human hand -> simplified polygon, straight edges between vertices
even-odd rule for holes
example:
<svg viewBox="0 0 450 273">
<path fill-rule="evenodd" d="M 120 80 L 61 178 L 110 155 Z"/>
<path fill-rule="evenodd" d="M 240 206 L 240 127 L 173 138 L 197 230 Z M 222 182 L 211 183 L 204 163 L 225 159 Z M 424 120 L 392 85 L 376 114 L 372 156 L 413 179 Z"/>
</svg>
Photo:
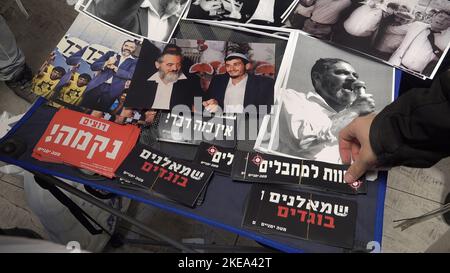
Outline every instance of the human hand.
<svg viewBox="0 0 450 273">
<path fill-rule="evenodd" d="M 56 53 L 54 50 L 49 56 L 48 61 L 47 59 L 48 63 L 53 63 L 55 61 L 56 57 Z"/>
<path fill-rule="evenodd" d="M 145 123 L 149 124 L 153 123 L 157 113 L 157 111 L 151 110 L 145 112 Z"/>
<path fill-rule="evenodd" d="M 317 0 L 300 0 L 299 3 L 299 4 L 296 9 L 295 12 L 299 14 L 304 7 L 310 7 L 314 5 L 315 5 L 316 1 Z"/>
<path fill-rule="evenodd" d="M 117 62 L 117 58 L 116 55 L 114 55 L 110 57 L 107 61 L 105 65 L 105 66 L 109 67 L 107 66 L 113 65 Z"/>
<path fill-rule="evenodd" d="M 205 101 L 202 103 L 206 110 L 210 112 L 214 113 L 218 111 L 218 105 L 219 107 L 217 100 L 213 99 L 211 99 L 206 101 Z"/>
<path fill-rule="evenodd" d="M 375 102 L 373 98 L 373 95 L 369 94 L 363 94 L 365 95 L 358 96 L 355 101 L 348 107 L 357 113 L 361 116 L 362 116 L 366 115 L 375 111 Z"/>
<path fill-rule="evenodd" d="M 355 97 L 349 107 L 349 108 L 357 113 L 361 116 L 361 115 L 365 115 L 371 113 L 375 111 L 375 101 L 372 94 L 367 94 L 366 91 L 366 87 L 364 82 L 358 80 L 354 82 L 353 82 L 351 86 L 352 92 Z"/>
<path fill-rule="evenodd" d="M 70 70 L 73 72 L 76 72 L 79 68 L 80 67 L 80 63 L 77 64 L 73 66 L 72 65 Z"/>
<path fill-rule="evenodd" d="M 344 177 L 344 180 L 348 183 L 353 183 L 363 175 L 366 171 L 374 168 L 377 163 L 377 158 L 371 147 L 369 136 L 371 125 L 376 114 L 371 114 L 366 116 L 354 119 L 350 124 L 340 131 L 339 136 L 339 151 L 343 164 L 351 164 Z"/>
</svg>

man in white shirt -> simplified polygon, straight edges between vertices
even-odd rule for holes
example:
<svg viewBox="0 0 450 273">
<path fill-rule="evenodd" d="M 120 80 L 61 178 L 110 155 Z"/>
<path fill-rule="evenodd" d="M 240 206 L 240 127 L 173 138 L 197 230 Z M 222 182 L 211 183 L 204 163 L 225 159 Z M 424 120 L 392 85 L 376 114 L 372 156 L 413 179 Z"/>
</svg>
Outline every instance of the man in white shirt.
<svg viewBox="0 0 450 273">
<path fill-rule="evenodd" d="M 392 65 L 401 66 L 418 73 L 431 74 L 432 71 L 448 45 L 450 41 L 450 10 L 440 10 L 432 17 L 431 24 L 427 24 L 422 22 L 415 22 L 411 24 L 403 41 L 389 60 Z"/>
<path fill-rule="evenodd" d="M 157 84 L 156 92 L 153 104 L 151 108 L 154 109 L 163 109 L 168 110 L 170 107 L 170 102 L 172 95 L 174 84 L 180 81 L 186 80 L 187 78 L 181 70 L 181 64 L 182 58 L 181 54 L 173 53 L 175 54 L 165 54 L 160 57 L 155 63 L 155 67 L 159 70 L 147 80 L 153 82 Z"/>
<path fill-rule="evenodd" d="M 209 99 L 203 102 L 203 106 L 208 110 L 212 112 L 216 112 L 221 109 L 226 113 L 243 113 L 245 108 L 250 105 L 254 105 L 258 110 L 258 106 L 265 106 L 268 112 L 274 101 L 274 80 L 268 77 L 254 75 L 247 72 L 251 67 L 247 55 L 240 53 L 230 53 L 225 59 L 225 65 L 227 73 L 223 75 L 215 75 L 212 80 L 207 93 Z"/>
<path fill-rule="evenodd" d="M 413 19 L 407 10 L 401 10 L 408 7 L 403 6 L 399 6 L 397 11 L 391 15 L 384 18 L 380 24 L 379 28 L 372 38 L 372 42 L 373 50 L 372 55 L 384 60 L 388 61 L 393 53 L 395 52 L 400 45 L 404 39 L 407 32 L 410 26 L 409 25 Z"/>
<path fill-rule="evenodd" d="M 381 6 L 384 0 L 371 0 L 355 9 L 338 30 L 334 34 L 333 40 L 337 43 L 365 52 L 369 52 L 372 37 L 377 30 L 383 17 L 389 15 L 383 11 Z"/>
<path fill-rule="evenodd" d="M 145 52 L 140 62 L 147 65 L 153 62 L 154 66 L 148 71 L 142 72 L 146 69 L 142 69 L 133 82 L 127 94 L 127 98 L 124 105 L 125 108 L 170 110 L 179 105 L 183 105 L 188 107 L 188 109 L 193 109 L 194 97 L 201 93 L 199 79 L 195 76 L 191 77 L 184 74 L 182 69 L 183 57 L 181 48 L 173 44 L 168 44 L 160 54 L 157 59 L 150 59 L 151 56 L 156 56 L 149 52 L 153 50 L 157 50 L 152 43 L 146 41 L 143 45 L 141 52 Z"/>
<path fill-rule="evenodd" d="M 112 1 L 98 0 L 92 1 L 88 9 L 89 12 L 108 22 L 121 28 L 146 37 L 151 40 L 160 41 L 168 41 L 180 18 L 188 0 L 118 0 Z"/>
<path fill-rule="evenodd" d="M 375 103 L 371 95 L 365 92 L 365 84 L 358 80 L 358 75 L 353 67 L 345 60 L 328 58 L 318 60 L 311 70 L 312 82 L 315 90 L 305 93 L 290 89 L 283 91 L 282 100 L 282 107 L 279 119 L 279 137 L 280 141 L 278 147 L 274 147 L 276 151 L 293 156 L 314 160 L 339 163 L 339 156 L 337 138 L 339 131 L 356 117 L 373 112 L 375 108 Z"/>
<path fill-rule="evenodd" d="M 352 3 L 351 0 L 311 0 L 307 1 L 314 5 L 314 9 L 312 10 L 311 17 L 306 20 L 302 30 L 318 38 L 323 39 L 329 39 L 332 33 L 334 25 L 338 22 L 341 15 L 346 9 L 350 7 Z"/>
</svg>

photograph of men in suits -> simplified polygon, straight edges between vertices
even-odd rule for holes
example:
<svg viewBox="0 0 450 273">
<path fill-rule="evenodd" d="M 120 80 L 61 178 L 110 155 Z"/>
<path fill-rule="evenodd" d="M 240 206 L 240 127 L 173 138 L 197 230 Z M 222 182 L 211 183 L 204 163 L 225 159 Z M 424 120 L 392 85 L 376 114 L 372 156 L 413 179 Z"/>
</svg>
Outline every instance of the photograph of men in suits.
<svg viewBox="0 0 450 273">
<path fill-rule="evenodd" d="M 201 92 L 200 82 L 198 78 L 187 75 L 183 72 L 183 57 L 181 48 L 174 44 L 168 44 L 156 59 L 151 60 L 153 55 L 148 52 L 157 50 L 154 46 L 148 47 L 151 43 L 145 43 L 143 50 L 147 51 L 141 55 L 141 60 L 136 79 L 133 82 L 125 103 L 126 108 L 171 110 L 178 105 L 184 105 L 192 110 L 194 103 L 194 96 Z M 155 67 L 145 70 L 144 67 L 150 65 Z"/>
<path fill-rule="evenodd" d="M 134 56 L 137 46 L 135 42 L 127 39 L 122 45 L 121 51 L 120 55 L 113 51 L 109 51 L 93 63 L 90 67 L 92 71 L 97 72 L 96 76 L 88 84 L 84 93 L 80 106 L 86 108 L 99 110 L 107 112 L 116 99 L 120 97 L 127 81 L 131 80 L 136 66 L 137 60 Z M 67 58 L 66 63 L 73 66 L 78 64 L 87 47 Z"/>
<path fill-rule="evenodd" d="M 155 41 L 168 42 L 187 4 L 187 0 L 100 0 L 93 0 L 86 11 L 120 28 L 148 38 Z"/>
<path fill-rule="evenodd" d="M 221 75 L 214 76 L 209 87 L 207 94 L 209 99 L 203 102 L 203 105 L 208 111 L 215 112 L 219 111 L 218 106 L 226 113 L 243 113 L 246 106 L 253 105 L 258 109 L 258 106 L 266 106 L 269 113 L 270 109 L 274 102 L 274 80 L 268 77 L 254 75 L 247 72 L 252 67 L 247 56 L 241 53 L 231 53 L 226 56 L 225 61 L 226 73 Z"/>
</svg>

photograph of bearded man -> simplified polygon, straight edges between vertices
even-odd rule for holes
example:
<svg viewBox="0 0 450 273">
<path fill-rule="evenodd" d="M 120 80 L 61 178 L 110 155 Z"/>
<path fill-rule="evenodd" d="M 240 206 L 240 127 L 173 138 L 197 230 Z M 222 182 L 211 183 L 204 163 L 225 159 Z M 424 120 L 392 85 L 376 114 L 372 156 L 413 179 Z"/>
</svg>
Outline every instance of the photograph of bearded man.
<svg viewBox="0 0 450 273">
<path fill-rule="evenodd" d="M 137 71 L 137 77 L 132 84 L 129 94 L 125 103 L 125 107 L 144 109 L 149 109 L 170 110 L 177 105 L 185 105 L 192 109 L 195 95 L 199 93 L 201 89 L 199 79 L 183 72 L 183 57 L 181 48 L 174 44 L 167 44 L 157 58 L 151 60 L 152 54 L 143 53 L 142 63 L 141 65 L 142 71 Z M 155 51 L 154 45 L 146 41 L 143 51 Z M 147 67 L 151 64 L 154 67 Z"/>
</svg>

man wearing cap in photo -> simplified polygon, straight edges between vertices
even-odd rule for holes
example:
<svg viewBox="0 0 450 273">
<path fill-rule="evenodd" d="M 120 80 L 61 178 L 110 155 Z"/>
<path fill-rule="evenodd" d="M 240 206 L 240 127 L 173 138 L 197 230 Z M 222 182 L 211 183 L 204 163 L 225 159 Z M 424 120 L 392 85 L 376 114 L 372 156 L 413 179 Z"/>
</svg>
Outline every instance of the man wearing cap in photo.
<svg viewBox="0 0 450 273">
<path fill-rule="evenodd" d="M 274 101 L 274 80 L 270 78 L 262 76 L 258 76 L 247 73 L 251 66 L 248 57 L 241 53 L 231 53 L 225 57 L 226 74 L 214 76 L 209 87 L 207 94 L 209 99 L 203 102 L 203 106 L 208 110 L 216 113 L 218 106 L 226 113 L 243 113 L 245 106 L 254 105 L 258 110 L 258 106 L 267 106 L 268 112 Z"/>
</svg>

